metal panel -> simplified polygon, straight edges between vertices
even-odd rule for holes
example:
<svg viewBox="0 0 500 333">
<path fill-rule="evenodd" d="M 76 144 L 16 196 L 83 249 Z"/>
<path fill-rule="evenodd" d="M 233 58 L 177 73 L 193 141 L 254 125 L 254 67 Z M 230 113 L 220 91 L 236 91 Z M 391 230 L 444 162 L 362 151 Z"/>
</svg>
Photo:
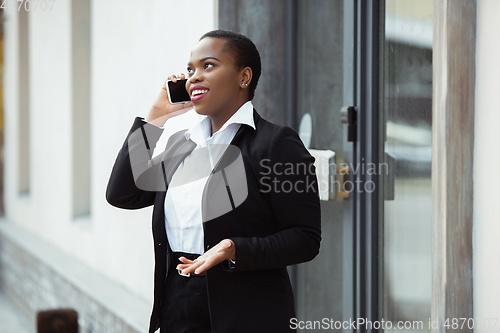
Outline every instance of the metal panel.
<svg viewBox="0 0 500 333">
<path fill-rule="evenodd" d="M 352 1 L 346 0 L 344 6 L 344 106 L 355 106 L 357 110 L 357 134 L 354 142 L 347 142 L 347 128 L 344 129 L 344 163 L 351 165 L 359 172 L 350 172 L 350 180 L 358 185 L 344 204 L 344 320 L 363 318 L 370 321 L 378 320 L 378 266 L 379 238 L 379 191 L 370 189 L 379 189 L 379 180 L 377 176 L 358 171 L 369 163 L 378 165 L 380 157 L 379 136 L 380 71 L 379 62 L 380 56 L 382 13 L 384 1 Z M 358 330 L 347 328 L 343 332 L 367 332 L 376 330 L 358 326 Z M 349 24 L 348 18 L 352 18 L 352 24 Z"/>
<path fill-rule="evenodd" d="M 356 205 L 357 196 L 351 193 L 350 198 L 343 201 L 343 321 L 348 321 L 352 318 L 355 318 L 355 310 L 357 302 L 356 298 L 355 277 L 357 276 L 356 253 L 355 244 L 356 226 L 355 221 L 357 213 L 355 209 Z M 357 9 L 357 1 L 348 0 L 344 0 L 343 9 L 344 22 L 343 39 L 343 66 L 344 70 L 343 77 L 343 106 L 355 106 L 357 88 L 356 84 L 357 62 L 354 60 L 357 53 L 357 45 L 356 41 L 357 31 L 356 17 Z M 357 156 L 356 151 L 357 147 L 355 143 L 347 141 L 347 129 L 344 127 L 343 144 L 343 162 L 349 165 L 355 165 Z M 344 328 L 344 332 L 352 332 L 351 328 Z M 353 175 L 349 175 L 350 179 Z"/>
<path fill-rule="evenodd" d="M 357 89 L 356 104 L 359 113 L 357 118 L 358 130 L 358 137 L 356 153 L 356 161 L 361 168 L 369 163 L 379 165 L 380 148 L 379 143 L 380 65 L 380 49 L 382 42 L 381 26 L 384 22 L 381 9 L 384 8 L 384 1 L 375 0 L 371 1 L 359 1 L 357 9 Z M 356 280 L 356 318 L 365 318 L 370 321 L 378 321 L 378 258 L 379 246 L 378 229 L 380 221 L 379 214 L 379 177 L 375 175 L 362 172 L 356 176 L 362 186 L 356 192 L 356 233 L 356 265 L 357 269 Z M 358 332 L 370 332 L 376 329 L 358 328 Z M 377 190 L 369 192 L 372 187 Z"/>
</svg>

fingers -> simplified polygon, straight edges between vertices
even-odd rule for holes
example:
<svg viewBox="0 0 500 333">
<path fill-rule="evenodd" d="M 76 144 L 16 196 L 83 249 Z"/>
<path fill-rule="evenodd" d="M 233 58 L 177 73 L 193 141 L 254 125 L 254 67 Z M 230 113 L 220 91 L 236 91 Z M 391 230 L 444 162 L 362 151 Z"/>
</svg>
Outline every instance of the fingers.
<svg viewBox="0 0 500 333">
<path fill-rule="evenodd" d="M 188 259 L 182 256 L 178 259 L 184 264 L 179 264 L 175 267 L 178 269 L 182 269 L 181 270 L 186 273 L 190 273 L 194 271 L 199 266 L 204 263 L 205 259 L 203 256 L 199 256 L 199 257 L 193 260 Z M 184 270 L 189 269 L 186 271 Z"/>
<path fill-rule="evenodd" d="M 195 269 L 194 274 L 198 274 L 203 272 L 207 270 L 213 266 L 215 265 L 213 264 L 212 264 L 207 261 L 204 261 L 199 267 Z"/>
<path fill-rule="evenodd" d="M 213 265 L 206 266 L 201 270 L 198 268 L 207 262 L 203 260 L 199 260 L 201 261 L 194 262 L 190 264 L 179 264 L 177 267 L 177 269 L 181 269 L 184 274 L 190 273 L 194 273 L 197 274 L 213 266 Z"/>
<path fill-rule="evenodd" d="M 178 75 L 172 75 L 167 78 L 167 80 L 169 80 L 175 83 L 178 80 L 183 80 L 185 79 L 185 75 L 182 73 Z"/>
<path fill-rule="evenodd" d="M 193 264 L 193 260 L 188 259 L 184 257 L 179 257 L 179 260 L 184 264 L 178 264 L 176 268 L 179 269 L 184 270 L 184 269 L 189 267 Z"/>
<path fill-rule="evenodd" d="M 186 264 L 190 264 L 194 262 L 193 261 L 182 256 L 178 258 L 180 259 L 179 260 L 184 263 Z"/>
<path fill-rule="evenodd" d="M 191 273 L 198 274 L 205 271 L 218 264 L 224 260 L 234 257 L 234 245 L 231 239 L 223 239 L 219 244 L 203 254 L 194 260 L 190 260 L 183 257 L 178 258 L 184 263 L 177 265 L 177 269 L 181 269 L 184 274 Z"/>
<path fill-rule="evenodd" d="M 224 260 L 221 256 L 213 254 L 208 256 L 204 254 L 204 255 L 200 256 L 190 263 L 188 264 L 179 264 L 176 268 L 181 269 L 184 274 L 191 273 L 198 274 L 209 269 Z"/>
</svg>

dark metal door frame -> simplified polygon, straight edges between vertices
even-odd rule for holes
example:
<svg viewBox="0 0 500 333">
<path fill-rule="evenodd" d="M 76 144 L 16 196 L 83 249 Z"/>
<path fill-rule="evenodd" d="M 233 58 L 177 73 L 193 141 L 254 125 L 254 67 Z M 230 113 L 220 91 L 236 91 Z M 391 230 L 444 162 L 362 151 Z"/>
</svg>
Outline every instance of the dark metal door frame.
<svg viewBox="0 0 500 333">
<path fill-rule="evenodd" d="M 384 185 L 379 180 L 379 175 L 366 173 L 367 166 L 372 164 L 378 167 L 380 160 L 380 124 L 381 104 L 380 93 L 383 87 L 381 83 L 380 58 L 382 46 L 385 0 L 344 0 L 344 106 L 355 106 L 357 115 L 356 138 L 355 142 L 347 142 L 347 133 L 344 133 L 344 149 L 343 156 L 344 162 L 356 169 L 356 174 L 350 167 L 349 180 L 357 186 L 351 191 L 349 198 L 344 200 L 343 232 L 344 236 L 343 256 L 344 288 L 344 321 L 356 321 L 359 317 L 373 322 L 379 320 L 379 226 L 382 222 L 379 206 L 380 186 Z M 360 326 L 355 329 L 351 326 L 343 332 L 376 332 L 378 329 L 368 329 L 364 326 Z"/>
</svg>

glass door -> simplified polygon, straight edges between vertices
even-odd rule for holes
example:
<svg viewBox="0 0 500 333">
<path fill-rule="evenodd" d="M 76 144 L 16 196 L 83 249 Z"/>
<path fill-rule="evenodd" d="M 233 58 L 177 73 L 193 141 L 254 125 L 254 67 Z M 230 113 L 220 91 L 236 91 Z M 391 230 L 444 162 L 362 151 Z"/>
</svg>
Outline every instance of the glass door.
<svg viewBox="0 0 500 333">
<path fill-rule="evenodd" d="M 344 13 L 354 13 L 350 22 L 344 14 L 344 28 L 343 135 L 343 161 L 349 165 L 348 180 L 357 185 L 343 203 L 343 321 L 353 321 L 357 324 L 343 328 L 343 332 L 428 331 L 431 305 L 431 170 L 432 82 L 432 1 L 394 0 L 352 1 L 345 0 Z"/>
<path fill-rule="evenodd" d="M 385 0 L 385 13 L 384 56 L 382 62 L 384 80 L 383 113 L 381 120 L 385 131 L 380 134 L 387 163 L 391 166 L 385 180 L 386 184 L 383 205 L 383 230 L 380 235 L 382 247 L 383 268 L 380 273 L 382 277 L 380 295 L 383 300 L 382 317 L 392 322 L 394 329 L 385 331 L 430 332 L 429 321 L 431 314 L 431 168 L 432 112 L 432 74 L 433 0 Z"/>
<path fill-rule="evenodd" d="M 297 0 L 297 64 L 296 69 L 297 81 L 297 129 L 303 141 L 308 149 L 324 152 L 330 151 L 335 153 L 335 157 L 329 161 L 339 166 L 343 161 L 344 141 L 344 132 L 341 120 L 341 109 L 344 104 L 344 81 L 354 82 L 353 72 L 345 72 L 346 65 L 352 67 L 353 59 L 352 49 L 346 56 L 345 44 L 345 23 L 353 24 L 354 10 L 352 6 L 345 6 L 345 0 Z M 296 307 L 298 320 L 304 322 L 297 332 L 338 332 L 338 323 L 342 322 L 344 314 L 344 301 L 351 299 L 352 295 L 346 292 L 344 273 L 344 267 L 351 267 L 350 257 L 346 263 L 344 247 L 352 248 L 352 239 L 344 239 L 344 228 L 345 200 L 338 195 L 335 200 L 321 200 L 322 226 L 322 239 L 320 253 L 312 262 L 297 265 Z M 335 181 L 342 181 L 342 177 L 336 174 L 336 167 L 332 167 L 333 173 L 325 175 L 326 182 L 319 182 L 320 190 L 344 192 Z M 352 32 L 348 39 L 348 45 L 352 45 Z M 337 322 L 337 330 L 333 324 Z"/>
<path fill-rule="evenodd" d="M 334 151 L 336 167 L 346 167 L 347 175 L 334 175 L 336 191 L 344 193 L 335 200 L 322 200 L 322 240 L 320 253 L 315 260 L 296 267 L 297 320 L 303 322 L 299 332 L 337 332 L 426 331 L 430 317 L 431 255 L 431 159 L 432 39 L 432 0 L 376 0 L 368 1 L 346 0 L 297 0 L 297 72 L 297 129 L 308 149 Z M 307 327 L 315 322 L 320 326 Z"/>
</svg>

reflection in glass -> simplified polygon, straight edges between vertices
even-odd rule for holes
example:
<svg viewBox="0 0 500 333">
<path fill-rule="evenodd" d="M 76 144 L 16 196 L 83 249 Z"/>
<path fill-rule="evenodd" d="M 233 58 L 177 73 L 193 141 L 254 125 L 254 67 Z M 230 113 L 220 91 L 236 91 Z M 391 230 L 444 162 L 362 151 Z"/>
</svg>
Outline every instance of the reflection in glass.
<svg viewBox="0 0 500 333">
<path fill-rule="evenodd" d="M 394 197 L 384 202 L 383 277 L 383 312 L 380 316 L 393 323 L 393 328 L 385 331 L 430 332 L 428 327 L 431 314 L 431 163 L 432 89 L 432 26 L 433 4 L 432 0 L 419 1 L 405 0 L 386 0 L 385 48 L 384 71 L 384 107 L 386 126 L 385 151 L 387 159 L 391 158 L 395 159 L 394 171 L 386 177 L 394 177 L 393 182 L 386 179 L 387 184 L 394 184 Z M 411 321 L 413 329 L 396 329 L 398 321 Z M 413 322 L 419 323 L 419 328 L 415 327 Z"/>
</svg>

